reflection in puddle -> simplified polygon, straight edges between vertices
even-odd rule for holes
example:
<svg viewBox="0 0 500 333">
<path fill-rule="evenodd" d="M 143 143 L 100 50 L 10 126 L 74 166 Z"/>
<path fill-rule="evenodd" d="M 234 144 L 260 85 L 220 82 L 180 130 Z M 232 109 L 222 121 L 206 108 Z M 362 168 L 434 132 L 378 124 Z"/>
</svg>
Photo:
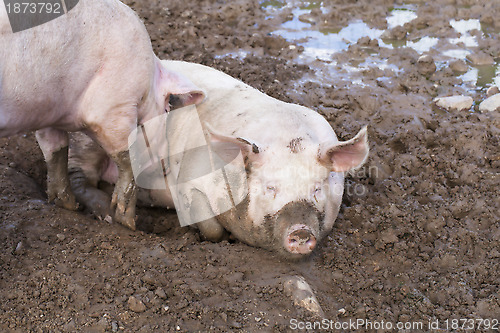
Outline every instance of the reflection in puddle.
<svg viewBox="0 0 500 333">
<path fill-rule="evenodd" d="M 477 68 L 472 68 L 467 72 L 459 77 L 464 83 L 468 83 L 474 85 L 475 85 L 478 80 L 478 74 L 479 72 Z"/>
<path fill-rule="evenodd" d="M 392 29 L 397 26 L 401 26 L 412 21 L 417 18 L 417 14 L 415 12 L 415 6 L 405 6 L 393 8 L 391 12 L 391 16 L 387 17 L 388 29 Z"/>
<path fill-rule="evenodd" d="M 226 57 L 230 57 L 235 59 L 239 59 L 241 60 L 246 58 L 251 52 L 241 49 L 240 50 L 229 52 L 219 55 L 215 55 L 215 58 L 218 59 Z"/>
<path fill-rule="evenodd" d="M 426 36 L 415 42 L 411 41 L 407 42 L 406 46 L 412 48 L 416 51 L 421 54 L 430 51 L 431 48 L 435 47 L 438 43 L 438 38 Z"/>
<path fill-rule="evenodd" d="M 457 21 L 453 19 L 450 21 L 450 25 L 458 32 L 462 34 L 465 34 L 473 30 L 481 30 L 481 25 L 479 19 L 461 20 Z"/>
<path fill-rule="evenodd" d="M 459 77 L 466 83 L 476 86 L 480 88 L 488 87 L 490 85 L 494 85 L 500 88 L 500 64 L 491 66 L 489 65 L 472 67 L 469 71 Z"/>
<path fill-rule="evenodd" d="M 293 19 L 284 23 L 281 29 L 273 33 L 291 41 L 299 41 L 299 44 L 304 47 L 304 52 L 303 56 L 326 61 L 330 61 L 333 54 L 347 49 L 349 45 L 354 44 L 361 38 L 367 36 L 373 39 L 378 39 L 382 35 L 383 30 L 371 28 L 365 23 L 361 21 L 357 21 L 353 22 L 336 33 L 316 30 L 312 30 L 311 24 L 303 22 L 298 18 L 309 11 L 297 8 L 292 11 L 293 15 Z"/>
<path fill-rule="evenodd" d="M 470 53 L 471 55 L 471 51 L 464 49 L 450 49 L 452 50 L 447 50 L 443 52 L 442 51 L 442 55 L 449 58 L 460 59 L 464 60 Z"/>
<path fill-rule="evenodd" d="M 449 39 L 449 42 L 453 44 L 463 43 L 467 47 L 477 47 L 478 43 L 475 36 L 473 36 L 468 32 L 475 30 L 481 31 L 481 26 L 480 21 L 476 19 L 464 20 L 457 21 L 452 19 L 449 24 L 458 32 L 462 35 L 458 38 Z"/>
<path fill-rule="evenodd" d="M 367 24 L 360 20 L 349 23 L 348 26 L 336 31 L 321 30 L 305 20 L 301 19 L 302 15 L 309 14 L 312 8 L 317 8 L 321 7 L 322 1 L 301 1 L 287 4 L 278 0 L 279 5 L 275 6 L 271 5 L 276 1 L 264 1 L 261 5 L 268 10 L 276 10 L 286 6 L 292 8 L 292 19 L 282 24 L 282 28 L 273 33 L 291 41 L 298 42 L 304 49 L 303 57 L 317 59 L 325 61 L 330 61 L 333 54 L 347 50 L 349 45 L 357 43 L 360 38 L 365 37 L 378 40 L 380 46 L 388 48 L 401 47 L 407 46 L 412 48 L 421 53 L 428 51 L 437 44 L 438 38 L 425 37 L 415 42 L 384 40 L 381 39 L 384 30 L 372 28 Z M 403 5 L 391 9 L 391 14 L 387 18 L 388 28 L 391 29 L 397 26 L 403 25 L 417 18 L 416 10 L 416 6 L 412 5 Z"/>
</svg>

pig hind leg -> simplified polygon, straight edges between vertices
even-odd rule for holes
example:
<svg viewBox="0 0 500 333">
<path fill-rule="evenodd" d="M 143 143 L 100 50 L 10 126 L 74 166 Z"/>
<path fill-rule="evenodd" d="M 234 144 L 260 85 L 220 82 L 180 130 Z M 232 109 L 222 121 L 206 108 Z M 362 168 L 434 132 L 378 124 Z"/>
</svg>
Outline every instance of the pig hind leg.
<svg viewBox="0 0 500 333">
<path fill-rule="evenodd" d="M 73 133 L 71 141 L 69 155 L 69 178 L 72 189 L 78 203 L 95 216 L 100 219 L 106 219 L 113 215 L 110 209 L 111 195 L 102 191 L 97 187 L 101 178 L 103 164 L 106 165 L 109 158 L 101 147 L 87 136 L 81 133 Z"/>
<path fill-rule="evenodd" d="M 82 169 L 74 169 L 70 171 L 70 179 L 71 187 L 76 197 L 77 201 L 83 205 L 88 211 L 98 218 L 107 220 L 112 214 L 110 209 L 111 197 L 106 193 L 97 188 L 87 177 Z"/>
<path fill-rule="evenodd" d="M 36 137 L 44 156 L 47 164 L 47 193 L 49 202 L 53 202 L 58 206 L 71 210 L 78 210 L 78 205 L 71 189 L 68 174 L 68 133 L 54 128 L 47 128 L 36 131 Z"/>
</svg>

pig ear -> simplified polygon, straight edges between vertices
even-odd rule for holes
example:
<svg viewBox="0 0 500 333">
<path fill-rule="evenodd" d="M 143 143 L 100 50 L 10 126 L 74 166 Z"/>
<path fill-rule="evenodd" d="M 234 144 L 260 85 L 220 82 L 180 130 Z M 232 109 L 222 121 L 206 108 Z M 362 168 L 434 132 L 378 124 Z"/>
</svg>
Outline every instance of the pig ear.
<svg viewBox="0 0 500 333">
<path fill-rule="evenodd" d="M 206 121 L 204 125 L 209 135 L 209 140 L 211 145 L 219 156 L 228 163 L 232 161 L 239 153 L 241 151 L 246 161 L 256 161 L 260 156 L 261 149 L 258 144 L 244 138 L 225 135 L 212 128 Z"/>
<path fill-rule="evenodd" d="M 324 144 L 320 149 L 319 160 L 325 166 L 335 172 L 343 172 L 361 166 L 367 158 L 369 150 L 367 139 L 367 128 L 365 125 L 353 139 L 344 142 L 328 143 Z"/>
<path fill-rule="evenodd" d="M 158 98 L 157 103 L 160 105 L 164 105 L 164 109 L 167 111 L 177 108 L 200 103 L 205 99 L 206 93 L 181 74 L 167 69 L 161 62 L 157 62 L 157 65 L 155 77 L 155 86 Z"/>
</svg>

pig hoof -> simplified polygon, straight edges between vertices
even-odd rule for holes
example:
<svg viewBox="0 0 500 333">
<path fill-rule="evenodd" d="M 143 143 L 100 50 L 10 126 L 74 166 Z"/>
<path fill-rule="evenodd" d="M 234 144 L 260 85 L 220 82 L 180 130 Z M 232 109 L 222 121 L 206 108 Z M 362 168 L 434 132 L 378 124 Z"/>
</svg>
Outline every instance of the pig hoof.
<svg viewBox="0 0 500 333">
<path fill-rule="evenodd" d="M 136 222 L 135 209 L 125 211 L 120 213 L 118 209 L 115 211 L 115 215 L 113 219 L 116 222 L 118 222 L 128 228 L 134 231 L 136 230 Z"/>
<path fill-rule="evenodd" d="M 125 216 L 121 216 L 115 215 L 116 216 L 112 219 L 117 222 L 134 231 L 136 230 L 136 219 L 135 217 L 133 218 Z"/>
<path fill-rule="evenodd" d="M 119 186 L 120 178 L 112 195 L 111 206 L 111 210 L 114 211 L 114 215 L 113 220 L 120 223 L 128 228 L 132 230 L 136 230 L 136 218 L 135 214 L 136 202 L 136 187 L 134 182 L 127 182 L 125 187 Z"/>
<path fill-rule="evenodd" d="M 111 210 L 114 210 L 114 215 L 113 220 L 121 224 L 130 229 L 135 231 L 136 229 L 135 203 L 135 200 L 133 205 L 128 205 L 128 208 L 121 202 L 116 203 L 116 200 L 112 200 Z"/>
</svg>

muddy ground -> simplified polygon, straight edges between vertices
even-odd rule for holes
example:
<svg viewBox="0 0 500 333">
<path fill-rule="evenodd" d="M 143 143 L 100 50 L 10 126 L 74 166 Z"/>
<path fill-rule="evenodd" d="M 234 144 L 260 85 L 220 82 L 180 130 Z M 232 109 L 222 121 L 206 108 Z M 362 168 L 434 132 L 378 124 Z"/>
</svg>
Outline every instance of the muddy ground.
<svg viewBox="0 0 500 333">
<path fill-rule="evenodd" d="M 325 116 L 340 137 L 347 140 L 365 124 L 369 125 L 371 156 L 363 170 L 349 177 L 341 212 L 330 235 L 308 261 L 289 263 L 272 254 L 236 241 L 217 243 L 202 241 L 196 231 L 178 226 L 175 212 L 158 209 L 139 209 L 139 231 L 134 232 L 77 212 L 67 211 L 46 203 L 45 163 L 32 133 L 0 140 L 0 332 L 90 332 L 289 331 L 291 319 L 314 320 L 311 314 L 297 306 L 284 294 L 282 280 L 293 275 L 303 276 L 314 290 L 327 318 L 334 321 L 365 319 L 374 322 L 422 322 L 428 332 L 428 322 L 438 320 L 442 332 L 448 319 L 500 319 L 500 227 L 500 120 L 499 111 L 480 113 L 477 109 L 491 83 L 471 90 L 449 66 L 442 66 L 434 73 L 418 69 L 419 53 L 408 47 L 384 48 L 366 38 L 335 54 L 330 61 L 318 61 L 307 64 L 298 60 L 303 48 L 272 33 L 291 17 L 287 6 L 273 13 L 256 1 L 174 0 L 126 1 L 144 20 L 159 57 L 191 61 L 213 66 L 277 98 L 311 107 Z M 415 39 L 426 35 L 441 38 L 458 37 L 449 24 L 450 19 L 479 19 L 486 30 L 473 52 L 484 52 L 498 62 L 500 55 L 499 27 L 500 5 L 497 1 L 437 0 L 414 4 L 418 18 L 389 33 L 395 38 Z M 341 1 L 325 1 L 320 7 L 302 19 L 332 29 L 340 28 L 359 18 L 376 29 L 386 30 L 391 8 L 402 3 L 385 0 Z M 348 75 L 331 75 L 331 67 L 344 63 L 359 63 L 374 53 L 401 70 L 371 67 Z M 471 110 L 445 111 L 433 108 L 432 98 L 454 94 L 473 96 L 475 103 Z M 246 58 L 233 58 L 224 54 L 242 49 L 249 53 Z M 283 1 L 267 1 L 272 5 L 279 8 Z M 427 54 L 436 57 L 432 48 Z"/>
</svg>

